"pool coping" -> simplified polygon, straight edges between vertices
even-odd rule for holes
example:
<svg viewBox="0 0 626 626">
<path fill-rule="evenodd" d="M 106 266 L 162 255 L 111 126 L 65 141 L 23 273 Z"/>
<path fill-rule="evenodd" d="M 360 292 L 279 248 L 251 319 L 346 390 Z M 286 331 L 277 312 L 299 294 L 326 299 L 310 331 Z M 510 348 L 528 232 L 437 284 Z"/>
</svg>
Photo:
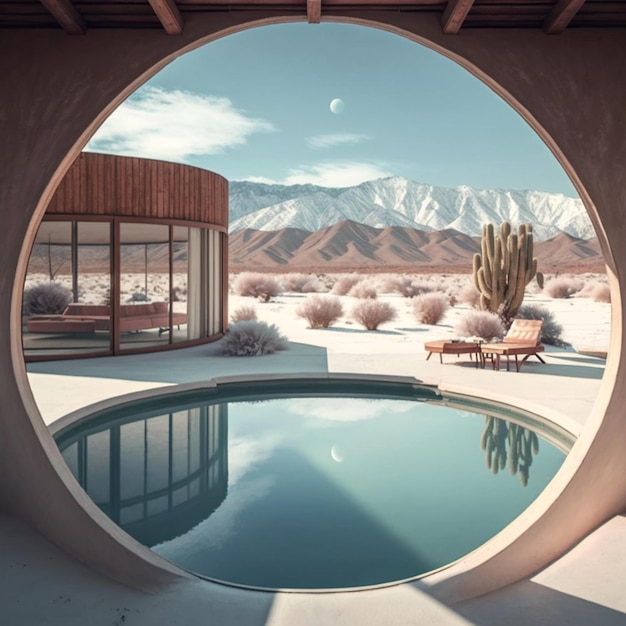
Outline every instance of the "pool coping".
<svg viewBox="0 0 626 626">
<path fill-rule="evenodd" d="M 303 382 L 310 381 L 381 382 L 391 384 L 399 384 L 436 390 L 444 395 L 458 395 L 494 403 L 533 415 L 543 422 L 555 425 L 576 439 L 580 433 L 580 425 L 561 412 L 531 401 L 513 402 L 514 398 L 507 394 L 482 389 L 478 391 L 474 388 L 463 385 L 429 382 L 411 376 L 370 374 L 343 372 L 324 373 L 315 372 L 291 374 L 250 374 L 215 377 L 206 380 L 166 385 L 122 394 L 86 405 L 55 420 L 47 426 L 53 437 L 59 432 L 77 421 L 95 413 L 118 407 L 125 404 L 152 399 L 173 394 L 197 391 L 213 391 L 217 394 L 220 386 L 237 385 L 248 382 L 253 383 L 290 380 Z"/>
</svg>

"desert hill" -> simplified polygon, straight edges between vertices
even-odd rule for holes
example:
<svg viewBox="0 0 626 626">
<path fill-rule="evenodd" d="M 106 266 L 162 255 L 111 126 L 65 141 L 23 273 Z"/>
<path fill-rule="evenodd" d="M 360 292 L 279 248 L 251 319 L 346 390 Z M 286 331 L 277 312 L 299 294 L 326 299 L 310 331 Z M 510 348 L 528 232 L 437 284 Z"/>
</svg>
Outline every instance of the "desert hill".
<svg viewBox="0 0 626 626">
<path fill-rule="evenodd" d="M 480 251 L 480 237 L 472 237 L 451 228 L 439 231 L 426 231 L 400 226 L 377 228 L 347 220 L 313 232 L 290 228 L 274 231 L 258 231 L 247 229 L 232 233 L 229 238 L 229 262 L 231 271 L 253 270 L 288 271 L 352 271 L 363 267 L 371 271 L 471 271 L 473 253 Z M 539 261 L 539 267 L 543 272 L 566 271 L 605 271 L 597 239 L 585 240 L 563 233 L 547 240 L 535 243 L 535 254 Z"/>
</svg>

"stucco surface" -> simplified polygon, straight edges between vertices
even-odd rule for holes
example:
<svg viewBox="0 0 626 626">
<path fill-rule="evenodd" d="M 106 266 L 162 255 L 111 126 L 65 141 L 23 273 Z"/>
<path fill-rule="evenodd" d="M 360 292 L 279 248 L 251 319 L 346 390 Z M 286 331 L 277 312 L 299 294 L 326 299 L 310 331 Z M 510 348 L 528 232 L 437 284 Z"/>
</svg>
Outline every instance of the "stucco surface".
<svg viewBox="0 0 626 626">
<path fill-rule="evenodd" d="M 97 31 L 80 38 L 49 31 L 4 31 L 0 40 L 0 133 L 4 139 L 0 155 L 0 206 L 4 217 L 0 238 L 0 369 L 4 402 L 0 411 L 0 506 L 33 527 L 68 554 L 116 580 L 154 591 L 182 584 L 186 574 L 124 537 L 76 488 L 39 415 L 28 387 L 19 338 L 20 295 L 29 245 L 51 193 L 88 137 L 117 103 L 183 49 L 248 26 L 292 18 L 242 12 L 190 17 L 180 38 L 146 31 Z M 624 291 L 626 260 L 624 208 L 626 203 L 626 151 L 623 116 L 626 105 L 626 83 L 623 79 L 626 38 L 622 29 L 568 31 L 558 38 L 531 31 L 478 30 L 444 38 L 435 18 L 406 13 L 389 15 L 351 13 L 340 19 L 382 27 L 424 41 L 462 63 L 508 101 L 535 127 L 572 177 L 598 231 L 614 293 L 611 347 L 605 375 L 594 409 L 559 478 L 523 517 L 494 543 L 428 581 L 429 591 L 449 603 L 468 599 L 528 577 L 566 552 L 595 528 L 626 509 L 626 422 L 623 418 L 626 383 L 621 295 Z M 319 600 L 336 623 L 359 623 L 364 610 L 353 604 L 351 622 L 343 599 Z M 388 608 L 383 592 L 373 592 L 372 609 L 380 601 Z M 303 600 L 290 599 L 283 606 L 296 606 L 306 616 Z"/>
</svg>

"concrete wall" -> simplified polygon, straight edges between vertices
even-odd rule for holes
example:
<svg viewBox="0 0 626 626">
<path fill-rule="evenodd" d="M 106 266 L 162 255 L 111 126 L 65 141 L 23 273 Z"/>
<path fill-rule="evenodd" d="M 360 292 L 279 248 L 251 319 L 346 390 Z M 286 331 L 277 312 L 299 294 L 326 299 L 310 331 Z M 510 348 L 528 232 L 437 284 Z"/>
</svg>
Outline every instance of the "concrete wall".
<svg viewBox="0 0 626 626">
<path fill-rule="evenodd" d="M 4 228 L 0 230 L 0 359 L 3 401 L 0 411 L 0 507 L 22 517 L 76 558 L 117 579 L 149 588 L 179 580 L 185 574 L 125 537 L 81 494 L 42 422 L 28 388 L 19 338 L 20 292 L 30 245 L 43 211 L 56 186 L 95 129 L 119 102 L 180 52 L 244 27 L 294 19 L 243 12 L 189 16 L 183 36 L 173 37 L 157 31 L 91 31 L 81 37 L 70 37 L 60 32 L 9 30 L 0 39 L 0 204 Z M 626 226 L 621 214 L 626 208 L 626 146 L 623 117 L 626 110 L 626 83 L 621 72 L 626 52 L 626 33 L 621 29 L 567 31 L 558 37 L 531 30 L 466 30 L 458 36 L 443 37 L 436 17 L 405 13 L 349 13 L 336 20 L 377 26 L 423 42 L 461 63 L 512 104 L 545 140 L 571 176 L 592 217 L 606 259 L 612 290 L 613 325 L 610 352 L 603 387 L 588 425 L 553 484 L 516 524 L 460 563 L 422 582 L 435 594 L 452 601 L 481 594 L 532 573 L 554 559 L 600 523 L 626 508 L 626 425 L 622 408 L 626 400 L 626 373 L 622 360 L 624 346 L 621 296 L 626 280 L 626 246 L 622 246 Z"/>
</svg>

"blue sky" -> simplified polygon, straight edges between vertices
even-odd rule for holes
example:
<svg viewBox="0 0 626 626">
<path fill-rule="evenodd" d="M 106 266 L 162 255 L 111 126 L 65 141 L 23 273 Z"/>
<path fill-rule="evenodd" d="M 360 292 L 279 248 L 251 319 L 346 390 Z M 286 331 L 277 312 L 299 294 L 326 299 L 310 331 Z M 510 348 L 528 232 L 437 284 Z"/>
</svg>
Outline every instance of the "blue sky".
<svg viewBox="0 0 626 626">
<path fill-rule="evenodd" d="M 534 189 L 576 196 L 575 189 L 552 154 L 529 126 L 502 100 L 468 72 L 433 51 L 390 33 L 353 25 L 297 23 L 257 28 L 218 40 L 175 60 L 121 105 L 102 126 L 86 148 L 90 150 L 170 160 L 212 169 L 231 180 L 254 180 L 287 184 L 308 182 L 328 186 L 345 186 L 396 174 L 420 182 L 443 186 L 469 185 L 478 188 Z M 339 116 L 330 110 L 330 102 L 337 97 L 343 100 L 346 108 Z"/>
</svg>

